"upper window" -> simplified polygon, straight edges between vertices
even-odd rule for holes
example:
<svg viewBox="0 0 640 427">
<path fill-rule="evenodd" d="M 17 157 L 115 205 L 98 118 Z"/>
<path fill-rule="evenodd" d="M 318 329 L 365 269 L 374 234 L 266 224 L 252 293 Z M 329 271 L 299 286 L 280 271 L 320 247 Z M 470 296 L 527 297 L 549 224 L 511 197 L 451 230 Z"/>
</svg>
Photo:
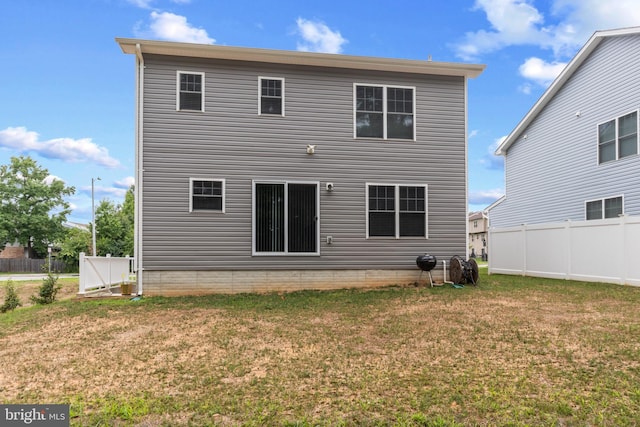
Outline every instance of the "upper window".
<svg viewBox="0 0 640 427">
<path fill-rule="evenodd" d="M 260 77 L 259 80 L 260 89 L 259 96 L 259 115 L 279 115 L 284 116 L 284 79 L 280 78 L 270 78 Z"/>
<path fill-rule="evenodd" d="M 204 73 L 194 73 L 180 72 L 179 70 L 177 81 L 177 110 L 200 111 L 204 111 Z"/>
<path fill-rule="evenodd" d="M 638 113 L 636 111 L 628 114 L 598 125 L 598 162 L 602 163 L 620 159 L 627 156 L 638 154 Z"/>
<path fill-rule="evenodd" d="M 427 237 L 427 185 L 421 185 L 408 186 L 402 185 L 375 184 L 367 184 L 367 236 L 384 236 L 397 238 L 410 236 Z"/>
<path fill-rule="evenodd" d="M 617 196 L 617 197 L 588 201 L 586 203 L 586 220 L 596 220 L 606 218 L 615 218 L 623 214 L 623 196 Z"/>
<path fill-rule="evenodd" d="M 415 89 L 407 87 L 373 86 L 355 84 L 354 89 L 355 128 L 354 133 L 356 137 L 364 137 L 388 139 L 415 139 Z"/>
<path fill-rule="evenodd" d="M 225 194 L 224 187 L 225 181 L 220 179 L 190 178 L 190 212 L 197 211 L 216 211 L 224 213 L 225 203 Z"/>
</svg>

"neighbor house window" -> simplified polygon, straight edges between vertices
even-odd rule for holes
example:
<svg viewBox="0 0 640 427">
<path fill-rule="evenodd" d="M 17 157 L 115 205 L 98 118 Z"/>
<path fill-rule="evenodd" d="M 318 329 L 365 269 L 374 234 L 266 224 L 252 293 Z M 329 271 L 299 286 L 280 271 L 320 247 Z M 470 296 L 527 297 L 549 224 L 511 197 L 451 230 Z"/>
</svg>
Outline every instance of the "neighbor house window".
<svg viewBox="0 0 640 427">
<path fill-rule="evenodd" d="M 197 211 L 211 211 L 224 212 L 225 208 L 225 179 L 190 178 L 190 212 Z"/>
<path fill-rule="evenodd" d="M 204 73 L 196 73 L 180 72 L 177 73 L 177 110 L 198 111 L 204 111 Z"/>
<path fill-rule="evenodd" d="M 427 237 L 427 185 L 421 185 L 367 184 L 367 185 L 367 197 L 366 201 L 367 217 L 367 237 L 374 236 L 383 236 L 396 238 L 413 236 L 418 237 Z"/>
<path fill-rule="evenodd" d="M 259 114 L 264 115 L 279 115 L 284 116 L 284 79 L 280 78 L 273 78 L 259 77 L 259 84 L 260 88 L 259 97 Z"/>
<path fill-rule="evenodd" d="M 598 162 L 603 163 L 638 154 L 638 112 L 636 111 L 598 125 Z"/>
<path fill-rule="evenodd" d="M 586 203 L 586 220 L 594 220 L 606 218 L 615 218 L 623 214 L 623 196 L 617 196 L 617 197 L 588 201 Z"/>
<path fill-rule="evenodd" d="M 319 240 L 319 182 L 260 182 L 254 181 L 253 186 L 253 255 L 315 255 L 319 254 L 318 244 Z"/>
<path fill-rule="evenodd" d="M 415 88 L 409 87 L 374 86 L 355 84 L 354 89 L 354 131 L 355 137 L 362 138 L 403 139 L 415 140 Z"/>
</svg>

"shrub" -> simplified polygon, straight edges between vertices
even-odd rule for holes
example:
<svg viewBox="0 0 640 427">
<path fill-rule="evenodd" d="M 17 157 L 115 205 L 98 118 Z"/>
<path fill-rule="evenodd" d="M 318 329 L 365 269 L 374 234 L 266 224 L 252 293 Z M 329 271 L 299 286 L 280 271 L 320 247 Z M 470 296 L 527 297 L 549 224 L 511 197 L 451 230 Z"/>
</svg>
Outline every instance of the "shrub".
<svg viewBox="0 0 640 427">
<path fill-rule="evenodd" d="M 23 305 L 19 299 L 12 281 L 8 280 L 6 287 L 6 293 L 4 305 L 0 306 L 0 312 L 5 313 Z"/>
<path fill-rule="evenodd" d="M 62 286 L 61 284 L 58 284 L 58 275 L 49 272 L 46 278 L 43 279 L 43 282 L 39 289 L 38 295 L 31 296 L 31 301 L 36 304 L 50 304 L 54 302 L 58 291 Z"/>
</svg>

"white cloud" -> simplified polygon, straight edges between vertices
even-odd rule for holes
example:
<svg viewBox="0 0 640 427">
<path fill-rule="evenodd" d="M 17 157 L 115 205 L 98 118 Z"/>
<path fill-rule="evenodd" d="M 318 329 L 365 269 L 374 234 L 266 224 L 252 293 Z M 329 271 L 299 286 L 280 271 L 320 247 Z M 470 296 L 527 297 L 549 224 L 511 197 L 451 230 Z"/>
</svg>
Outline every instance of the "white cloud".
<svg viewBox="0 0 640 427">
<path fill-rule="evenodd" d="M 580 45 L 596 30 L 602 30 L 636 26 L 640 25 L 640 10 L 637 0 L 554 0 L 552 7 L 552 15 L 564 18 L 558 26 L 557 34 L 561 40 L 572 39 Z"/>
<path fill-rule="evenodd" d="M 468 138 L 470 139 L 478 135 L 479 134 L 479 130 L 473 130 L 469 133 Z"/>
<path fill-rule="evenodd" d="M 492 203 L 504 195 L 504 189 L 489 189 L 485 190 L 472 191 L 469 193 L 468 204 L 487 205 Z"/>
<path fill-rule="evenodd" d="M 107 187 L 109 186 L 104 186 L 94 185 L 94 194 L 96 201 L 105 197 L 112 197 L 118 199 L 122 199 L 126 196 L 127 189 L 123 188 L 119 188 L 115 186 Z M 91 186 L 83 186 L 79 190 L 88 195 L 91 195 Z"/>
<path fill-rule="evenodd" d="M 55 181 L 64 181 L 63 179 L 57 176 L 53 175 L 49 175 L 45 178 L 44 182 L 48 185 L 50 185 Z"/>
<path fill-rule="evenodd" d="M 150 9 L 152 8 L 152 4 L 156 0 L 127 0 L 129 3 L 137 7 L 144 9 Z M 182 5 L 191 3 L 191 0 L 170 0 L 171 2 L 175 4 Z"/>
<path fill-rule="evenodd" d="M 522 76 L 537 83 L 542 86 L 546 86 L 549 84 L 563 71 L 567 64 L 566 62 L 547 62 L 539 58 L 534 57 L 530 57 L 519 67 L 519 71 Z"/>
<path fill-rule="evenodd" d="M 131 176 L 127 176 L 129 177 L 126 177 L 121 180 L 115 181 L 114 185 L 115 187 L 127 190 L 133 185 L 135 184 L 135 178 Z"/>
<path fill-rule="evenodd" d="M 481 30 L 465 34 L 465 41 L 456 46 L 458 56 L 466 60 L 471 60 L 484 53 L 495 51 L 510 45 L 535 44 L 548 45 L 550 38 L 548 32 L 539 26 L 545 21 L 542 15 L 528 0 L 476 0 L 474 10 L 483 10 L 491 26 L 491 31 Z"/>
<path fill-rule="evenodd" d="M 488 152 L 493 155 L 498 148 L 505 140 L 507 137 L 507 135 L 501 137 L 496 139 L 488 148 Z"/>
<path fill-rule="evenodd" d="M 107 148 L 97 145 L 89 138 L 85 138 L 76 140 L 71 138 L 57 138 L 44 141 L 39 141 L 39 136 L 37 132 L 29 131 L 24 127 L 9 127 L 0 131 L 0 146 L 18 151 L 22 153 L 27 152 L 32 152 L 46 158 L 57 159 L 72 163 L 83 162 L 90 162 L 110 168 L 118 167 L 120 164 L 118 160 L 110 156 Z"/>
<path fill-rule="evenodd" d="M 496 170 L 500 170 L 504 168 L 504 159 L 502 156 L 498 156 L 494 154 L 497 149 L 502 143 L 506 139 L 506 135 L 494 140 L 494 142 L 487 147 L 487 152 L 479 161 L 480 164 L 484 166 L 488 169 Z"/>
<path fill-rule="evenodd" d="M 209 37 L 206 30 L 192 26 L 187 20 L 186 17 L 168 12 L 160 12 L 152 11 L 150 15 L 151 21 L 149 28 L 149 32 L 152 37 L 170 41 L 194 43 L 211 44 L 215 43 L 215 39 Z M 144 32 L 136 31 L 141 35 L 145 36 Z"/>
<path fill-rule="evenodd" d="M 535 6 L 533 0 L 476 0 L 474 10 L 483 10 L 491 29 L 484 29 L 466 34 L 463 41 L 455 46 L 456 52 L 459 57 L 466 60 L 473 60 L 484 54 L 509 46 L 530 45 L 552 50 L 555 57 L 571 57 L 596 30 L 609 29 L 640 25 L 640 10 L 636 0 L 609 0 L 605 2 L 601 0 L 554 0 L 551 5 L 550 14 L 545 17 Z"/>
<path fill-rule="evenodd" d="M 152 0 L 128 0 L 128 2 L 135 6 L 140 8 L 147 9 L 151 8 L 151 3 L 154 1 Z"/>
<path fill-rule="evenodd" d="M 533 87 L 531 83 L 527 82 L 525 83 L 524 83 L 518 87 L 518 91 L 526 95 L 530 95 L 532 92 Z"/>
<path fill-rule="evenodd" d="M 343 45 L 349 41 L 343 38 L 339 31 L 333 31 L 325 24 L 321 22 L 316 22 L 308 20 L 299 17 L 296 21 L 298 32 L 304 41 L 298 43 L 297 48 L 300 51 L 331 53 L 341 53 Z"/>
</svg>

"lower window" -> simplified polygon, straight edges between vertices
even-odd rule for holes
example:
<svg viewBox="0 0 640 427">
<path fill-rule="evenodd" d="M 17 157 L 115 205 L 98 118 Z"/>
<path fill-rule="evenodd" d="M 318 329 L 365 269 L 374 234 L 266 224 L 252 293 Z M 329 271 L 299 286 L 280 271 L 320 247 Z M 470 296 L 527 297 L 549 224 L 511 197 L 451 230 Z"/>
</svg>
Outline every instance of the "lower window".
<svg viewBox="0 0 640 427">
<path fill-rule="evenodd" d="M 615 218 L 623 214 L 623 196 L 617 196 L 617 197 L 588 201 L 586 203 L 586 220 L 596 220 L 606 218 Z"/>
<path fill-rule="evenodd" d="M 428 237 L 427 230 L 427 185 L 367 184 L 367 236 L 406 237 Z"/>
<path fill-rule="evenodd" d="M 318 183 L 302 183 L 286 182 L 282 183 L 262 182 L 254 182 L 253 225 L 253 240 L 254 254 L 318 254 L 319 229 L 318 224 L 319 207 L 318 196 Z"/>
<path fill-rule="evenodd" d="M 197 211 L 213 211 L 224 212 L 224 179 L 190 178 L 190 212 Z"/>
</svg>

